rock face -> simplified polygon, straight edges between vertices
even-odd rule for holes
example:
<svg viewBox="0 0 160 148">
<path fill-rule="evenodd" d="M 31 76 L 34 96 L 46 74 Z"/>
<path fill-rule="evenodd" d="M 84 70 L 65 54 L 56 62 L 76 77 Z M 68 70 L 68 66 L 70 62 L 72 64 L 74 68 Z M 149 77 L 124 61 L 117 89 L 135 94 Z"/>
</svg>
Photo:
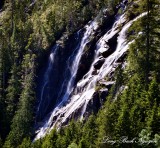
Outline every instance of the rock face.
<svg viewBox="0 0 160 148">
<path fill-rule="evenodd" d="M 83 76 L 87 73 L 89 69 L 91 64 L 92 64 L 94 56 L 94 52 L 96 39 L 93 40 L 92 38 L 86 45 L 84 51 L 80 60 L 80 65 L 79 65 L 76 77 L 75 83 L 76 83 L 81 79 L 82 79 Z M 93 39 L 93 36 L 92 37 Z"/>
<path fill-rule="evenodd" d="M 118 34 L 115 34 L 113 37 L 108 40 L 108 45 L 112 50 L 112 52 L 114 52 L 116 48 L 117 44 L 117 40 Z"/>
<path fill-rule="evenodd" d="M 106 19 L 104 15 L 102 19 L 104 22 L 97 18 L 90 22 L 81 30 L 77 32 L 72 41 L 69 37 L 68 40 L 64 42 L 58 42 L 54 47 L 50 54 L 47 68 L 46 69 L 43 74 L 43 82 L 39 90 L 38 96 L 39 100 L 39 104 L 37 114 L 37 119 L 40 123 L 44 117 L 48 114 L 48 118 L 45 120 L 44 125 L 38 128 L 38 133 L 35 139 L 38 139 L 42 137 L 54 127 L 60 128 L 63 125 L 67 124 L 71 118 L 79 119 L 85 119 L 92 112 L 97 112 L 105 100 L 109 90 L 114 83 L 114 73 L 119 64 L 123 64 L 126 52 L 128 48 L 130 43 L 126 43 L 126 33 L 131 24 L 139 18 L 145 15 L 145 14 L 138 16 L 134 19 L 127 22 L 125 14 L 118 16 L 118 18 L 116 14 L 114 16 L 110 16 Z M 109 25 L 105 27 L 108 21 Z M 96 86 L 100 86 L 98 90 Z M 112 20 L 107 20 L 110 18 Z M 124 5 L 124 3 L 120 5 Z"/>
<path fill-rule="evenodd" d="M 79 65 L 78 69 L 75 82 L 76 83 L 80 80 L 81 80 L 84 75 L 88 72 L 94 59 L 94 56 L 96 48 L 96 44 L 97 42 L 101 37 L 104 33 L 104 31 L 108 31 L 111 26 L 113 25 L 114 17 L 115 16 L 110 16 L 109 14 L 106 18 L 104 13 L 104 16 L 101 17 L 100 20 L 98 20 L 98 28 L 93 30 L 93 32 L 90 37 L 88 42 L 85 47 L 84 51 L 80 60 L 80 67 Z M 101 23 L 99 23 L 99 22 L 101 19 Z M 85 30 L 84 28 L 83 30 Z"/>
<path fill-rule="evenodd" d="M 92 98 L 89 102 L 86 109 L 86 113 L 87 111 L 89 115 L 92 113 L 97 113 L 105 101 L 106 99 L 107 94 L 108 96 L 109 90 L 110 90 L 112 86 L 115 82 L 106 82 L 104 79 L 104 82 L 105 86 L 98 91 L 97 91 L 93 94 Z M 102 83 L 103 82 L 99 82 L 99 84 L 103 84 Z M 87 118 L 87 115 L 85 115 L 85 118 Z"/>
<path fill-rule="evenodd" d="M 113 53 L 113 50 L 110 48 L 107 49 L 101 52 L 102 56 L 105 58 L 106 58 Z"/>
<path fill-rule="evenodd" d="M 117 61 L 117 63 L 121 63 L 125 60 L 127 56 L 127 52 L 123 54 Z"/>
<path fill-rule="evenodd" d="M 68 62 L 73 59 L 68 59 L 70 55 L 72 55 L 77 45 L 80 41 L 83 34 L 84 33 L 80 31 L 78 34 L 75 34 L 68 37 L 68 39 L 66 39 L 66 35 L 62 37 L 59 41 L 57 41 L 56 45 L 54 45 L 49 56 L 49 58 L 48 63 L 44 65 L 45 66 L 47 65 L 48 68 L 47 69 L 43 68 L 39 70 L 39 76 L 37 80 L 38 81 L 37 94 L 37 98 L 41 98 L 37 101 L 40 101 L 38 108 L 37 116 L 36 121 L 37 119 L 37 122 L 41 121 L 50 113 L 57 103 L 58 101 L 58 92 L 62 91 L 61 90 L 62 85 L 64 81 L 64 79 L 68 79 L 70 75 L 69 67 L 66 67 L 67 63 Z"/>
<path fill-rule="evenodd" d="M 100 69 L 102 65 L 105 61 L 105 59 L 103 57 L 102 59 L 98 59 L 94 65 L 95 70 L 96 69 Z"/>
</svg>

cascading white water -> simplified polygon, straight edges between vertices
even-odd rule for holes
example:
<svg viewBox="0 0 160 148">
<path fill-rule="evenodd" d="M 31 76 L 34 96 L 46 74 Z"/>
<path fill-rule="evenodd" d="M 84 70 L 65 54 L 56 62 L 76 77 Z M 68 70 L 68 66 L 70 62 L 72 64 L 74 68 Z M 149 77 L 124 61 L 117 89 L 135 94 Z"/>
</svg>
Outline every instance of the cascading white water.
<svg viewBox="0 0 160 148">
<path fill-rule="evenodd" d="M 61 100 L 53 111 L 50 118 L 49 119 L 40 130 L 40 131 L 37 135 L 35 139 L 37 139 L 44 136 L 48 129 L 52 124 L 53 120 L 53 117 L 59 112 L 60 108 L 68 99 L 70 95 L 73 91 L 74 87 L 74 83 L 78 68 L 79 63 L 86 45 L 90 40 L 90 38 L 94 33 L 94 29 L 95 31 L 98 27 L 98 25 L 97 21 L 93 21 L 89 23 L 91 24 L 85 26 L 85 32 L 80 44 L 80 47 L 79 45 L 76 47 L 79 47 L 78 52 L 74 58 L 74 51 L 73 54 L 69 57 L 68 62 L 73 56 L 74 63 L 73 61 L 71 67 L 69 67 L 71 75 L 71 76 L 68 81 L 67 86 L 66 92 L 65 93 L 60 100 Z M 51 60 L 49 64 L 49 68 L 47 70 L 45 74 L 46 79 L 45 79 L 46 81 L 42 89 L 42 94 L 43 95 L 43 93 L 44 89 L 48 82 L 48 78 L 47 74 L 50 70 L 50 66 L 52 61 L 54 61 L 54 53 L 53 51 L 50 55 L 50 58 Z M 63 88 L 63 83 L 62 86 L 61 90 L 59 94 L 61 94 L 61 92 Z M 40 105 L 41 105 L 42 97 L 44 96 L 42 96 L 41 97 Z M 77 50 L 76 48 L 75 51 Z"/>
<path fill-rule="evenodd" d="M 92 77 L 92 76 L 93 75 L 88 75 L 89 79 L 88 77 L 88 81 L 91 77 L 94 79 L 90 80 L 90 83 L 93 83 L 93 87 L 91 87 L 89 86 L 86 91 L 90 91 L 96 86 L 96 82 L 102 79 L 106 76 L 111 72 L 112 72 L 112 69 L 115 69 L 116 61 L 126 52 L 129 47 L 129 45 L 134 41 L 127 43 L 126 36 L 126 32 L 128 29 L 132 24 L 133 22 L 147 14 L 145 13 L 144 13 L 140 15 L 133 20 L 132 20 L 125 25 L 124 25 L 119 34 L 117 42 L 117 47 L 114 53 L 112 54 L 107 58 L 106 59 L 104 63 L 99 71 L 97 76 Z M 123 15 L 120 19 L 120 20 L 116 22 L 111 30 L 111 32 L 110 30 L 108 35 L 108 33 L 102 38 L 98 44 L 98 47 L 100 47 L 97 52 L 97 56 L 95 57 L 98 57 L 99 53 L 103 48 L 103 51 L 105 46 L 104 41 L 108 41 L 108 39 L 116 34 L 118 30 L 114 29 L 119 25 L 120 25 L 120 22 L 125 22 L 125 15 Z M 86 109 L 86 105 L 88 102 L 87 100 L 89 100 L 92 98 L 87 97 L 85 102 L 85 104 L 83 108 L 83 111 L 81 115 L 81 120 Z M 89 72 L 90 74 L 93 72 Z M 83 79 L 82 82 L 80 83 L 83 83 Z"/>
<path fill-rule="evenodd" d="M 74 88 L 73 87 L 74 83 L 78 68 L 79 63 L 83 53 L 83 51 L 86 45 L 89 41 L 89 37 L 94 33 L 94 29 L 95 31 L 98 27 L 98 26 L 97 22 L 93 21 L 90 25 L 88 25 L 85 27 L 86 31 L 84 34 L 84 37 L 83 37 L 81 42 L 80 45 L 78 52 L 74 59 L 74 61 L 70 68 L 71 76 L 69 80 L 67 85 L 67 89 L 65 93 L 62 98 L 62 100 L 58 106 L 56 107 L 58 107 L 64 102 L 68 100 L 68 98 L 73 91 Z"/>
<path fill-rule="evenodd" d="M 81 42 L 80 47 L 77 54 L 71 67 L 71 75 L 72 75 L 68 82 L 67 86 L 67 90 L 58 106 L 52 112 L 50 117 L 39 130 L 37 133 L 35 140 L 41 138 L 56 125 L 58 127 L 68 119 L 72 114 L 73 113 L 80 108 L 82 108 L 81 111 L 81 119 L 83 119 L 83 116 L 86 110 L 87 105 L 90 100 L 95 92 L 96 83 L 102 79 L 106 76 L 111 72 L 114 71 L 117 60 L 125 53 L 128 48 L 128 47 L 131 42 L 127 43 L 126 38 L 126 32 L 128 29 L 132 24 L 134 22 L 138 19 L 144 16 L 146 13 L 141 14 L 141 15 L 130 21 L 123 26 L 122 26 L 126 21 L 125 15 L 123 15 L 119 18 L 115 22 L 112 28 L 98 41 L 97 45 L 97 49 L 95 53 L 94 60 L 89 71 L 83 78 L 83 79 L 78 82 L 76 87 L 74 88 L 73 89 L 73 85 L 76 73 L 77 73 L 78 67 L 84 48 L 88 41 L 88 39 L 94 31 L 98 26 L 96 22 L 94 21 L 89 25 L 86 26 L 86 32 L 85 32 Z M 100 57 L 100 53 L 106 50 L 106 44 L 108 40 L 112 38 L 112 37 L 117 34 L 118 34 L 117 46 L 115 51 L 105 59 L 105 61 L 100 69 L 98 70 L 96 75 L 92 75 L 92 74 L 95 69 L 94 70 L 94 65 Z M 60 105 L 65 101 L 68 100 L 68 97 L 70 101 L 64 106 Z M 69 98 L 69 95 L 74 91 L 72 90 L 76 90 L 73 95 Z M 54 123 L 53 121 L 54 118 Z"/>
<path fill-rule="evenodd" d="M 41 90 L 40 100 L 37 110 L 38 113 L 41 114 L 40 108 L 43 102 L 43 99 L 47 97 L 44 96 L 45 94 L 46 89 L 44 89 L 48 86 L 46 85 L 49 85 L 50 78 L 48 74 L 49 73 L 52 71 L 52 68 L 56 54 L 58 49 L 58 45 L 56 45 L 52 48 L 48 63 L 48 67 L 44 75 L 44 83 Z M 46 104 L 45 102 L 45 107 L 42 109 L 46 110 L 47 106 L 48 108 L 49 102 L 48 100 Z"/>
</svg>

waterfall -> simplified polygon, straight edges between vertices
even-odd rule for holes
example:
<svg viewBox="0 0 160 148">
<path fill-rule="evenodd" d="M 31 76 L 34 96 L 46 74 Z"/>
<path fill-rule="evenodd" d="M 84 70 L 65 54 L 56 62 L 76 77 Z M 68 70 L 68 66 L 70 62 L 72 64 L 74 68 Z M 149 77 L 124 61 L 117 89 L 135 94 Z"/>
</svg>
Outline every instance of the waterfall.
<svg viewBox="0 0 160 148">
<path fill-rule="evenodd" d="M 46 112 L 47 109 L 51 100 L 51 97 L 47 96 L 49 95 L 50 88 L 49 87 L 50 83 L 49 85 L 50 81 L 51 73 L 53 69 L 53 65 L 55 58 L 55 57 L 57 53 L 58 49 L 59 46 L 57 44 L 52 48 L 51 53 L 49 57 L 48 64 L 46 71 L 44 75 L 44 78 L 42 87 L 40 96 L 40 100 L 37 111 L 38 115 L 39 116 L 41 117 L 44 112 Z M 43 108 L 43 111 L 41 112 L 40 108 Z M 45 100 L 45 104 L 44 102 Z"/>
<path fill-rule="evenodd" d="M 63 102 L 67 101 L 70 95 L 73 91 L 74 87 L 73 88 L 75 79 L 77 73 L 78 67 L 81 57 L 83 53 L 83 51 L 86 45 L 89 41 L 89 38 L 96 29 L 98 26 L 97 22 L 93 21 L 90 25 L 88 25 L 85 27 L 86 31 L 84 34 L 84 38 L 83 36 L 81 43 L 80 42 L 80 46 L 77 47 L 79 48 L 78 51 L 77 55 L 72 59 L 74 61 L 72 65 L 71 66 L 70 68 L 67 63 L 67 67 L 68 66 L 70 70 L 71 76 L 68 81 L 67 88 L 66 92 L 65 93 L 62 97 L 62 101 L 60 103 L 57 107 L 59 107 Z M 73 54 L 69 59 L 72 57 L 73 57 L 74 53 Z"/>
<path fill-rule="evenodd" d="M 75 79 L 82 54 L 86 45 L 89 41 L 91 36 L 98 27 L 98 23 L 95 20 L 89 23 L 91 24 L 85 26 L 85 32 L 82 39 L 80 43 L 75 50 L 68 59 L 67 63 L 67 67 L 70 71 L 70 76 L 67 80 L 63 82 L 58 96 L 58 100 L 60 100 L 57 105 L 52 112 L 48 120 L 45 120 L 45 123 L 39 129 L 35 138 L 35 140 L 41 138 L 55 126 L 59 127 L 76 111 L 80 109 L 80 116 L 81 120 L 83 119 L 88 103 L 92 98 L 92 97 L 95 92 L 96 83 L 103 79 L 110 73 L 115 70 L 117 64 L 117 60 L 125 53 L 129 46 L 132 42 L 127 43 L 126 36 L 126 32 L 133 22 L 147 14 L 145 12 L 134 19 L 127 23 L 126 16 L 125 14 L 117 18 L 111 29 L 102 37 L 99 40 L 96 44 L 96 49 L 93 62 L 87 74 L 75 85 Z M 108 50 L 107 45 L 108 41 L 114 37 L 117 34 L 117 45 L 115 50 L 110 54 L 106 57 L 102 57 L 102 53 Z M 50 56 L 51 61 L 46 72 L 46 80 L 42 90 L 43 93 L 48 82 L 48 78 L 47 74 L 50 69 L 51 64 L 54 60 L 56 53 L 56 46 L 54 52 Z M 101 60 L 104 60 L 104 62 L 100 68 L 95 70 L 94 64 Z M 66 85 L 65 93 L 62 93 L 64 85 Z M 73 60 L 71 65 L 69 65 L 71 59 Z M 96 74 L 93 75 L 93 72 L 96 70 Z M 40 104 L 41 106 L 42 98 Z"/>
<path fill-rule="evenodd" d="M 64 105 L 64 104 L 68 99 L 71 93 L 73 92 L 74 88 L 75 79 L 77 72 L 80 60 L 86 45 L 90 40 L 91 36 L 93 35 L 95 30 L 98 28 L 98 23 L 95 21 L 93 21 L 84 27 L 85 28 L 85 32 L 82 39 L 81 40 L 80 45 L 79 43 L 73 53 L 68 59 L 66 63 L 67 63 L 67 68 L 65 72 L 65 75 L 67 75 L 67 71 L 69 70 L 70 76 L 69 78 L 65 79 L 58 94 L 58 103 L 51 114 L 51 116 L 49 119 L 40 130 L 40 131 L 36 137 L 35 139 L 37 139 L 44 136 L 50 126 L 52 125 L 53 119 L 56 115 L 61 109 L 60 107 Z M 56 45 L 53 49 L 50 55 L 50 59 L 49 61 L 48 68 L 45 73 L 45 78 L 44 80 L 45 82 L 42 88 L 41 96 L 39 106 L 41 106 L 41 104 L 43 104 L 43 96 L 45 95 L 45 91 L 49 82 L 49 76 L 53 68 L 52 62 L 53 63 L 54 63 L 54 59 L 57 51 L 58 50 L 58 46 Z M 39 107 L 38 108 L 38 112 L 40 112 Z M 65 92 L 63 95 L 63 91 L 65 90 Z M 78 33 L 79 34 L 80 30 Z"/>
</svg>

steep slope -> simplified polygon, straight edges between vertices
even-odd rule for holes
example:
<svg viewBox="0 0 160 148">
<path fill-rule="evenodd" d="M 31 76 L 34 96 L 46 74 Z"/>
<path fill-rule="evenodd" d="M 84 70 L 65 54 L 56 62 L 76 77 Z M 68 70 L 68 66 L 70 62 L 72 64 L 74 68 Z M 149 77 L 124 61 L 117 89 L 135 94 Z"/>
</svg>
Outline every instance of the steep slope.
<svg viewBox="0 0 160 148">
<path fill-rule="evenodd" d="M 145 15 L 147 13 L 143 13 L 131 20 L 128 19 L 124 7 L 123 14 L 116 14 L 108 19 L 104 20 L 109 24 L 107 28 L 106 32 L 102 37 L 99 35 L 98 39 L 92 41 L 91 39 L 97 37 L 97 33 L 101 27 L 100 21 L 107 16 L 101 16 L 96 18 L 92 21 L 87 24 L 84 28 L 84 32 L 81 39 L 79 39 L 79 34 L 81 30 L 76 34 L 76 39 L 80 40 L 70 56 L 69 56 L 65 63 L 66 71 L 63 67 L 63 72 L 58 75 L 62 78 L 61 84 L 53 82 L 58 79 L 57 76 L 56 72 L 58 68 L 56 63 L 58 63 L 56 58 L 60 58 L 57 54 L 60 48 L 58 44 L 52 49 L 54 49 L 50 56 L 50 61 L 47 69 L 45 73 L 45 80 L 41 92 L 40 104 L 38 108 L 38 113 L 45 113 L 45 108 L 49 106 L 46 104 L 53 104 L 53 109 L 54 108 L 47 118 L 44 119 L 44 123 L 41 123 L 40 128 L 37 135 L 35 139 L 42 137 L 55 126 L 59 128 L 64 125 L 72 118 L 78 118 L 82 119 L 88 117 L 91 112 L 97 112 L 100 107 L 103 103 L 110 87 L 115 83 L 112 81 L 114 72 L 116 68 L 119 65 L 123 64 L 123 68 L 125 65 L 125 61 L 122 59 L 126 52 L 131 42 L 127 42 L 126 33 L 129 28 L 132 24 L 134 22 Z M 78 72 L 81 73 L 83 72 L 83 67 L 87 66 L 83 59 L 87 60 L 92 61 L 89 66 L 88 72 L 83 74 L 80 78 L 76 78 L 79 76 Z M 96 90 L 97 84 L 105 85 L 105 89 Z M 82 56 L 87 54 L 91 54 L 90 59 Z M 125 3 L 121 3 L 119 9 L 123 7 Z M 110 22 L 112 22 L 112 18 L 114 23 L 110 26 Z M 55 91 L 58 96 L 53 96 Z M 101 94 L 100 98 L 95 94 Z M 91 44 L 90 47 L 85 47 L 89 45 L 87 44 Z M 107 82 L 104 78 L 108 77 Z M 48 77 L 52 74 L 52 78 Z M 51 83 L 49 87 L 47 83 Z M 47 95 L 53 95 L 52 97 Z M 80 81 L 75 81 L 77 79 Z M 54 86 L 56 86 L 56 91 Z M 54 73 L 54 69 L 56 70 Z"/>
<path fill-rule="evenodd" d="M 0 12 L 0 108 L 1 106 L 0 115 L 0 136 L 3 142 L 8 141 L 8 147 L 14 146 L 17 147 L 24 137 L 33 135 L 33 131 L 35 116 L 37 121 L 41 120 L 49 112 L 53 109 L 54 103 L 47 106 L 43 113 L 35 114 L 37 105 L 40 100 L 35 94 L 41 84 L 37 82 L 37 75 L 40 76 L 38 73 L 43 66 L 47 63 L 48 54 L 53 44 L 64 34 L 66 34 L 62 40 L 66 40 L 69 35 L 74 43 L 74 36 L 71 35 L 81 28 L 93 17 L 97 14 L 102 7 L 112 4 L 107 1 L 101 1 L 97 0 L 91 1 L 77 0 L 79 1 L 71 0 L 66 1 L 58 0 L 54 1 L 46 0 L 37 0 L 33 1 L 27 0 L 22 1 L 16 0 L 9 1 L 5 0 L 1 1 Z M 63 66 L 68 57 L 72 52 L 74 45 L 69 44 L 68 49 L 70 48 L 69 53 L 64 50 L 58 51 L 58 54 L 63 54 L 62 58 L 59 61 Z M 110 7 L 111 13 L 114 13 L 115 5 Z M 56 77 L 59 79 L 54 81 L 60 86 L 62 82 L 57 82 L 62 78 Z M 57 75 L 62 72 L 63 74 L 63 69 L 57 69 Z M 44 106 L 42 102 L 40 106 Z M 23 115 L 27 112 L 26 116 Z M 56 96 L 56 93 L 52 95 Z M 30 111 L 27 111 L 29 107 Z"/>
<path fill-rule="evenodd" d="M 160 52 L 159 48 L 160 42 L 160 31 L 159 27 L 160 17 L 159 0 L 101 0 L 76 0 L 58 0 L 54 1 L 46 0 L 21 1 L 17 0 L 7 1 L 0 2 L 0 147 L 9 148 L 25 147 L 29 148 L 34 147 L 42 148 L 46 147 L 57 148 L 78 147 L 82 148 L 86 147 L 154 147 L 159 146 L 160 135 L 160 94 Z"/>
</svg>

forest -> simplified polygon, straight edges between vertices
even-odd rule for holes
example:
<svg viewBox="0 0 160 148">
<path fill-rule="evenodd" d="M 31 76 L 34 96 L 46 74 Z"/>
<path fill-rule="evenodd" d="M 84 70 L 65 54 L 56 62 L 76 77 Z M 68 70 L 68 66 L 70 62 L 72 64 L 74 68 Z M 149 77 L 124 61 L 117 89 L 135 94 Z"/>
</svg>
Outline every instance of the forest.
<svg viewBox="0 0 160 148">
<path fill-rule="evenodd" d="M 127 0 L 122 2 L 126 5 L 124 11 L 118 8 L 123 0 L 22 0 L 5 0 L 0 2 L 0 147 L 5 148 L 146 148 L 160 148 L 160 0 Z M 116 82 L 111 86 L 103 104 L 97 111 L 89 111 L 90 113 L 83 121 L 78 118 L 71 118 L 66 125 L 61 127 L 59 130 L 55 127 L 44 137 L 34 141 L 35 134 L 35 123 L 36 119 L 38 78 L 39 72 L 44 65 L 53 46 L 58 40 L 63 47 L 67 46 L 67 39 L 62 37 L 66 35 L 69 39 L 74 33 L 83 28 L 90 20 L 94 20 L 101 11 L 107 9 L 107 15 L 110 19 L 117 14 L 121 16 L 125 13 L 127 17 L 127 21 L 134 19 L 145 11 L 146 15 L 134 22 L 127 31 L 127 43 L 131 41 L 127 54 L 121 63 L 116 69 L 112 80 Z M 106 86 L 97 85 L 95 89 L 98 91 Z M 103 35 L 105 31 L 103 24 L 101 28 Z M 123 28 L 120 24 L 117 28 L 121 29 Z M 85 52 L 90 52 L 90 49 L 85 49 Z M 101 23 L 106 23 L 104 18 Z M 122 65 L 126 62 L 125 69 Z M 91 39 L 93 42 L 98 39 Z M 106 75 L 105 80 L 109 79 Z M 66 58 L 62 56 L 58 58 Z M 123 91 L 119 90 L 123 87 Z"/>
</svg>

